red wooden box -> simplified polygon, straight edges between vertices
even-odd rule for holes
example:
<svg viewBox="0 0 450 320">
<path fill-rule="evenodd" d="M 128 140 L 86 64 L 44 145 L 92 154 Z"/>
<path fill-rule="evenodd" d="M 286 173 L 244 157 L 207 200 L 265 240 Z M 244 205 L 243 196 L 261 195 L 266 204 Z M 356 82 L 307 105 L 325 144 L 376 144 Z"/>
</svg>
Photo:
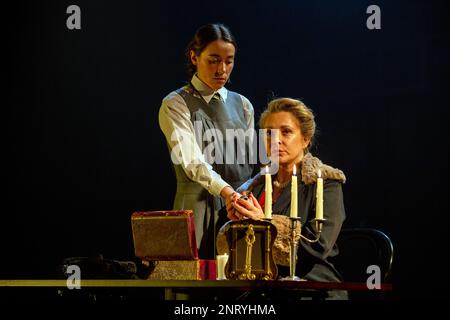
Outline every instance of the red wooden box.
<svg viewBox="0 0 450 320">
<path fill-rule="evenodd" d="M 131 219 L 135 256 L 148 261 L 155 260 L 193 260 L 198 258 L 198 254 L 195 237 L 195 231 L 192 210 L 183 210 L 181 211 L 158 211 L 136 212 L 132 214 Z"/>
</svg>

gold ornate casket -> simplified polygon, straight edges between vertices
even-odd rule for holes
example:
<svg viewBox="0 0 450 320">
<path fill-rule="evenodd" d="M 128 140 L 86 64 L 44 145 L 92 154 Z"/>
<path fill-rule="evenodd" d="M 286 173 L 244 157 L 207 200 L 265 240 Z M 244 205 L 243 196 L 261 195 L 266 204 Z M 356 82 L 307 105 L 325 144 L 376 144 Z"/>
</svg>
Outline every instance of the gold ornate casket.
<svg viewBox="0 0 450 320">
<path fill-rule="evenodd" d="M 218 254 L 229 254 L 229 259 L 225 269 L 225 273 L 228 279 L 276 279 L 277 275 L 277 265 L 289 266 L 290 262 L 290 245 L 292 238 L 291 222 L 288 216 L 281 215 L 273 215 L 271 221 L 263 220 L 254 220 L 248 219 L 237 221 L 230 221 L 223 225 L 218 234 L 216 245 Z M 295 240 L 298 243 L 300 239 L 301 224 L 297 223 L 296 235 Z"/>
</svg>

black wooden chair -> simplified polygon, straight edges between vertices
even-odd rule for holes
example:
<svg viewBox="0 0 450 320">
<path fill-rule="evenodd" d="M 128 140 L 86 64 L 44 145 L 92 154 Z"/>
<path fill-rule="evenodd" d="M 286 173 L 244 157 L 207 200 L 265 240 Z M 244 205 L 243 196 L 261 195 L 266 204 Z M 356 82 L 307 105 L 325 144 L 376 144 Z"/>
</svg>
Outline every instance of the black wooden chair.
<svg viewBox="0 0 450 320">
<path fill-rule="evenodd" d="M 334 262 L 336 267 L 343 277 L 345 282 L 366 282 L 372 272 L 368 273 L 367 268 L 372 265 L 379 266 L 381 273 L 381 282 L 386 283 L 391 283 L 392 267 L 394 252 L 393 244 L 390 238 L 382 231 L 372 228 L 347 228 L 342 229 L 337 241 L 339 253 Z"/>
</svg>

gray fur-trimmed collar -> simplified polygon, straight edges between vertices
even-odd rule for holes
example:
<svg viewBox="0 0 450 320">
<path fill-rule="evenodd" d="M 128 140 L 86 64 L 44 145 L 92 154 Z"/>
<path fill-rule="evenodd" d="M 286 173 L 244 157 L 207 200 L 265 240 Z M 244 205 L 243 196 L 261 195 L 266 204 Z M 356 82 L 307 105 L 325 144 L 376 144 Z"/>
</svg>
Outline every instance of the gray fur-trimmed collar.
<svg viewBox="0 0 450 320">
<path fill-rule="evenodd" d="M 311 153 L 307 153 L 303 158 L 300 164 L 301 168 L 301 180 L 307 185 L 312 184 L 316 182 L 317 178 L 318 169 L 322 170 L 321 171 L 321 175 L 324 180 L 327 179 L 336 180 L 342 183 L 346 183 L 346 177 L 343 171 L 325 164 L 318 158 L 311 155 Z M 237 191 L 240 192 L 248 190 L 251 190 L 258 185 L 264 182 L 264 177 L 259 172 L 255 177 L 251 179 L 242 185 Z"/>
<path fill-rule="evenodd" d="M 322 178 L 327 179 L 336 180 L 340 182 L 345 183 L 346 182 L 346 178 L 342 170 L 337 169 L 323 163 L 319 158 L 315 157 L 310 153 L 307 153 L 302 160 L 301 164 L 301 172 L 302 180 L 306 185 L 316 182 L 318 170 L 320 169 Z"/>
</svg>

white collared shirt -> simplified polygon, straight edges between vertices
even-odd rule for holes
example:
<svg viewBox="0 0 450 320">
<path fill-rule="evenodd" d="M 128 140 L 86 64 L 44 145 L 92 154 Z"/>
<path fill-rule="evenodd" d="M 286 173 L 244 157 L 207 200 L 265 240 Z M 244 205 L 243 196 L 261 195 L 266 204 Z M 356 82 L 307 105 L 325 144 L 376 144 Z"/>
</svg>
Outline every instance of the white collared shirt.
<svg viewBox="0 0 450 320">
<path fill-rule="evenodd" d="M 206 161 L 201 149 L 196 142 L 194 128 L 191 119 L 191 114 L 187 106 L 185 101 L 177 92 L 173 91 L 163 99 L 159 114 L 159 125 L 165 136 L 171 151 L 176 145 L 181 154 L 180 161 L 182 167 L 188 178 L 202 186 L 215 196 L 219 196 L 222 189 L 229 185 L 219 174 L 215 172 L 210 164 Z M 205 84 L 195 75 L 193 75 L 191 82 L 194 87 L 208 104 L 217 92 L 224 101 L 227 99 L 228 91 L 225 87 L 215 91 Z M 252 105 L 248 99 L 241 95 L 240 96 L 243 102 L 244 116 L 247 122 L 247 129 L 254 129 L 254 110 Z M 177 136 L 182 136 L 181 139 L 172 140 L 172 135 L 176 130 Z"/>
<path fill-rule="evenodd" d="M 202 96 L 204 100 L 208 103 L 210 102 L 213 97 L 216 93 L 219 94 L 223 101 L 226 101 L 228 93 L 228 90 L 224 87 L 220 88 L 219 90 L 215 91 L 208 86 L 197 77 L 195 74 L 192 78 L 191 82 L 194 87 Z"/>
</svg>

